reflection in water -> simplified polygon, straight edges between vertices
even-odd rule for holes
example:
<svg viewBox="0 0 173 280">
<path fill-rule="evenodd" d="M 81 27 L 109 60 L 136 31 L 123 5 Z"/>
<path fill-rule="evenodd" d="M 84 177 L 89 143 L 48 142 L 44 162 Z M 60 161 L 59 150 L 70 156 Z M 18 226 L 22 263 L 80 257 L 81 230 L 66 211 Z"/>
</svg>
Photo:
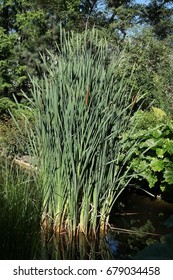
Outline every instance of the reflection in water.
<svg viewBox="0 0 173 280">
<path fill-rule="evenodd" d="M 110 221 L 112 228 L 112 239 L 117 240 L 119 243 L 118 253 L 119 252 L 118 259 L 129 259 L 139 251 L 148 245 L 160 240 L 164 234 L 172 233 L 172 229 L 165 226 L 164 223 L 167 218 L 173 214 L 173 203 L 170 203 L 150 197 L 151 196 L 142 195 L 138 193 L 130 192 L 126 191 L 120 198 L 119 202 L 119 207 L 114 208 L 111 214 Z M 117 258 L 117 256 L 114 257 Z"/>
<path fill-rule="evenodd" d="M 116 250 L 115 246 L 113 244 L 114 241 L 108 238 L 108 236 L 99 238 L 100 239 L 94 240 L 88 240 L 85 236 L 84 234 L 80 234 L 77 238 L 73 238 L 71 241 L 66 234 L 60 235 L 56 235 L 58 236 L 53 235 L 48 240 L 43 233 L 42 238 L 42 245 L 43 243 L 40 253 L 40 257 L 41 259 L 62 260 L 91 260 L 98 259 L 96 260 L 103 259 L 112 259 L 112 252 Z"/>
<path fill-rule="evenodd" d="M 163 223 L 169 216 L 173 214 L 173 203 L 169 203 L 162 200 L 160 200 L 136 193 L 131 193 L 125 192 L 120 198 L 118 203 L 121 207 L 115 207 L 112 212 L 110 219 L 110 223 L 117 226 L 121 228 L 131 229 L 133 227 L 140 227 L 146 224 L 147 220 L 151 221 L 156 233 L 161 234 L 166 234 L 167 230 Z"/>
<path fill-rule="evenodd" d="M 118 241 L 113 237 L 111 233 L 108 233 L 107 238 L 108 243 L 109 247 L 110 253 L 113 257 L 118 256 L 119 252 L 119 241 Z"/>
</svg>

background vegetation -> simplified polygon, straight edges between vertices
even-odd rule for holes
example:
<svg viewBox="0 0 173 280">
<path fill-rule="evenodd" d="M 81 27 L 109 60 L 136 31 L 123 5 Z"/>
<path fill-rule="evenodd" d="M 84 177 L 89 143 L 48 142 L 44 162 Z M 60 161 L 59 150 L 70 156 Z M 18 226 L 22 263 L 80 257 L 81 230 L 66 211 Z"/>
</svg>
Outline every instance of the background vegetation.
<svg viewBox="0 0 173 280">
<path fill-rule="evenodd" d="M 0 259 L 34 259 L 37 254 L 37 258 L 39 254 L 41 235 L 41 229 L 40 225 L 42 202 L 41 192 L 37 189 L 35 184 L 33 178 L 32 174 L 24 173 L 19 167 L 17 168 L 4 158 L 1 158 L 0 165 L 1 172 L 0 175 L 0 202 L 1 206 L 0 225 Z"/>
<path fill-rule="evenodd" d="M 130 163 L 132 171 L 134 178 L 137 178 L 141 187 L 147 184 L 150 188 L 154 188 L 157 194 L 162 193 L 162 197 L 167 198 L 167 200 L 172 201 L 172 186 L 173 184 L 172 169 L 173 141 L 172 142 L 173 134 L 173 124 L 165 112 L 158 108 L 153 107 L 148 111 L 142 111 L 140 110 L 136 113 L 134 115 L 132 119 L 135 119 L 136 127 L 134 134 L 131 137 L 127 132 L 127 137 L 129 141 L 127 147 L 132 145 L 134 142 L 134 151 L 131 157 Z"/>
<path fill-rule="evenodd" d="M 59 0 L 43 1 L 38 0 L 32 1 L 0 0 L 0 97 L 5 96 L 12 99 L 14 94 L 20 101 L 21 97 L 21 89 L 29 95 L 31 84 L 27 74 L 41 76 L 44 70 L 44 68 L 40 53 L 44 53 L 46 49 L 56 52 L 59 41 L 59 25 L 61 21 L 65 29 L 80 32 L 84 31 L 87 23 L 88 28 L 96 27 L 102 36 L 106 36 L 112 46 L 120 45 L 123 46 L 130 40 L 132 41 L 128 48 L 128 54 L 131 60 L 136 61 L 138 68 L 136 71 L 137 76 L 135 82 L 137 87 L 142 86 L 144 91 L 150 92 L 149 96 L 150 100 L 154 97 L 159 105 L 164 106 L 163 94 L 169 95 L 169 88 L 173 86 L 170 82 L 172 75 L 169 70 L 170 62 L 172 55 L 169 48 L 172 46 L 172 32 L 173 28 L 172 17 L 172 0 L 152 0 L 142 4 L 138 4 L 130 0 L 117 1 L 107 0 L 69 0 L 63 1 Z M 159 95 L 157 91 L 159 88 Z"/>
</svg>

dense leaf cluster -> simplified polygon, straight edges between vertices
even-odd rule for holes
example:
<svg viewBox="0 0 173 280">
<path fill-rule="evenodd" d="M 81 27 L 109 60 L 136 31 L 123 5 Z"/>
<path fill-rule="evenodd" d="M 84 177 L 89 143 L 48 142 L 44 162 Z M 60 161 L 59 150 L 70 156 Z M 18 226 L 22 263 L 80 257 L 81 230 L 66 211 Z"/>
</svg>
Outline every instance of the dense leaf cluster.
<svg viewBox="0 0 173 280">
<path fill-rule="evenodd" d="M 138 182 L 142 180 L 144 184 L 142 184 L 148 186 L 151 188 L 157 188 L 157 193 L 160 191 L 164 193 L 164 194 L 167 199 L 172 201 L 171 197 L 173 184 L 173 177 L 172 173 L 173 163 L 173 122 L 168 119 L 163 111 L 157 108 L 153 108 L 153 110 L 149 112 L 141 112 L 139 111 L 135 117 L 138 122 L 136 125 L 136 132 L 129 138 L 130 142 L 134 142 L 135 149 L 128 163 L 132 171 L 134 177 Z"/>
</svg>

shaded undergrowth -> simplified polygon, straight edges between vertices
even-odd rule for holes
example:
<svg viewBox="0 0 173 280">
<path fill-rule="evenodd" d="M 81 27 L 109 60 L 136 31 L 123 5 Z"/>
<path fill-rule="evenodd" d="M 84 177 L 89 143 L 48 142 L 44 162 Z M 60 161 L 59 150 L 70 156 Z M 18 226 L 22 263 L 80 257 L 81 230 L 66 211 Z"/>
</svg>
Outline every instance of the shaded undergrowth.
<svg viewBox="0 0 173 280">
<path fill-rule="evenodd" d="M 30 173 L 23 172 L 19 167 L 15 167 L 7 160 L 4 159 L 0 161 L 0 259 L 34 259 L 37 255 L 40 244 L 41 231 L 40 230 L 41 208 L 41 197 Z"/>
</svg>

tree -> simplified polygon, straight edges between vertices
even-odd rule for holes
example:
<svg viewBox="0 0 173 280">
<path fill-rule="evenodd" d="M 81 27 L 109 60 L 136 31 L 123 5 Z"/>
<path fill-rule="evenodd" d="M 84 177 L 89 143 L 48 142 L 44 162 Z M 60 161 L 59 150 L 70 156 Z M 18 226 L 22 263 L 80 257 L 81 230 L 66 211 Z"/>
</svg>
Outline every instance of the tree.
<svg viewBox="0 0 173 280">
<path fill-rule="evenodd" d="M 172 27 L 173 23 L 171 18 L 172 12 L 170 5 L 173 1 L 169 0 L 151 0 L 149 4 L 142 5 L 138 5 L 131 0 L 52 0 L 48 1 L 44 0 L 0 0 L 0 95 L 12 96 L 12 94 L 18 96 L 21 91 L 29 92 L 30 86 L 28 75 L 36 75 L 41 76 L 43 72 L 43 66 L 40 54 L 47 50 L 56 51 L 56 45 L 59 40 L 59 25 L 61 21 L 66 30 L 73 30 L 77 32 L 82 32 L 86 27 L 86 22 L 88 28 L 97 27 L 101 35 L 106 37 L 113 45 L 123 43 L 127 36 L 132 36 L 132 30 L 137 23 L 142 25 L 145 23 L 152 28 L 158 39 L 163 39 L 172 33 Z"/>
<path fill-rule="evenodd" d="M 173 35 L 173 18 L 172 20 L 173 14 L 173 1 L 171 0 L 151 0 L 148 5 L 142 6 L 141 7 L 141 16 L 142 22 L 148 23 L 152 28 L 157 38 L 162 40 L 166 38 L 170 35 Z"/>
<path fill-rule="evenodd" d="M 26 78 L 25 70 L 27 66 L 20 63 L 16 51 L 16 47 L 19 43 L 19 38 L 17 33 L 16 24 L 16 16 L 18 7 L 17 5 L 17 1 L 13 1 L 9 0 L 10 1 L 0 1 L 0 21 L 1 25 L 0 30 L 0 83 L 0 90 L 1 96 L 5 95 L 6 96 L 12 96 L 12 94 L 18 92 Z"/>
<path fill-rule="evenodd" d="M 51 18 L 47 16 L 48 12 L 44 12 L 42 8 L 37 5 L 33 5 L 32 1 L 20 0 L 8 0 L 0 2 L 0 21 L 1 25 L 0 32 L 0 52 L 1 56 L 0 61 L 0 94 L 12 97 L 12 94 L 19 95 L 21 89 L 28 91 L 29 89 L 29 83 L 28 74 L 32 75 L 40 73 L 41 59 L 39 52 L 43 52 L 46 49 L 53 48 L 57 39 L 54 28 L 55 24 Z"/>
<path fill-rule="evenodd" d="M 18 98 L 21 89 L 28 93 L 30 86 L 28 75 L 42 75 L 42 62 L 40 54 L 46 51 L 46 49 L 54 51 L 59 39 L 59 23 L 62 22 L 66 29 L 75 29 L 79 32 L 85 28 L 86 22 L 82 15 L 80 6 L 81 0 L 65 0 L 67 1 L 57 0 L 44 1 L 37 0 L 33 1 L 29 0 L 0 0 L 0 26 L 1 24 L 0 33 L 0 52 L 1 56 L 0 61 L 0 95 L 10 96 L 11 98 L 14 93 Z"/>
</svg>

